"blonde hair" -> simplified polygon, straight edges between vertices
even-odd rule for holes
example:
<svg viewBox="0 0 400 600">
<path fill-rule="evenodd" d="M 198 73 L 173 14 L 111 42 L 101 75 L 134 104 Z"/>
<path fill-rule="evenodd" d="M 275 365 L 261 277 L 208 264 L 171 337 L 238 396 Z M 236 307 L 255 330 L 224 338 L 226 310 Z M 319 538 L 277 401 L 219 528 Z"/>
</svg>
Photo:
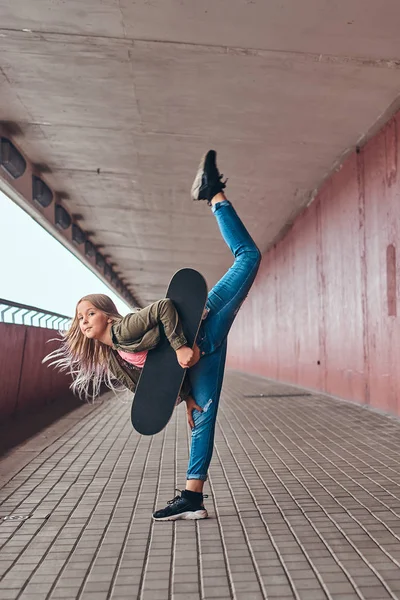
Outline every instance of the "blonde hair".
<svg viewBox="0 0 400 600">
<path fill-rule="evenodd" d="M 75 394 L 87 400 L 93 400 L 99 395 L 102 383 L 115 392 L 125 388 L 118 382 L 111 372 L 109 366 L 109 358 L 114 349 L 98 340 L 86 338 L 81 331 L 78 318 L 78 306 L 83 301 L 88 301 L 114 321 L 122 319 L 113 301 L 105 294 L 90 294 L 80 299 L 77 303 L 74 317 L 68 331 L 60 331 L 61 338 L 52 338 L 60 343 L 60 347 L 49 354 L 43 359 L 43 363 L 48 362 L 50 366 L 54 366 L 62 372 L 68 372 L 73 380 L 70 387 Z"/>
</svg>

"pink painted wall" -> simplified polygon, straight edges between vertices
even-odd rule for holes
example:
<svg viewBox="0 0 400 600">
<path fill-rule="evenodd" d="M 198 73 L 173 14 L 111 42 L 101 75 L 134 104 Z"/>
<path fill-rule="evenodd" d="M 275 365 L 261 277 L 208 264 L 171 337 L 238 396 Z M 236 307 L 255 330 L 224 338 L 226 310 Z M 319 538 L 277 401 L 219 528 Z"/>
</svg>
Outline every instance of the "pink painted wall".
<svg viewBox="0 0 400 600">
<path fill-rule="evenodd" d="M 400 326 L 397 316 L 400 278 L 397 252 L 400 245 L 400 183 L 398 175 L 399 133 L 400 112 L 358 154 L 354 153 L 336 173 L 327 181 L 314 201 L 298 219 L 283 240 L 264 256 L 256 282 L 240 312 L 230 334 L 228 363 L 230 367 L 319 390 L 347 399 L 368 404 L 394 414 L 400 415 Z"/>
<path fill-rule="evenodd" d="M 38 409 L 56 400 L 61 402 L 63 398 L 72 396 L 69 388 L 71 378 L 41 364 L 42 358 L 56 347 L 54 342 L 45 343 L 52 338 L 57 337 L 57 331 L 42 328 L 0 323 L 0 422 L 11 416 L 21 413 L 34 412 Z"/>
</svg>

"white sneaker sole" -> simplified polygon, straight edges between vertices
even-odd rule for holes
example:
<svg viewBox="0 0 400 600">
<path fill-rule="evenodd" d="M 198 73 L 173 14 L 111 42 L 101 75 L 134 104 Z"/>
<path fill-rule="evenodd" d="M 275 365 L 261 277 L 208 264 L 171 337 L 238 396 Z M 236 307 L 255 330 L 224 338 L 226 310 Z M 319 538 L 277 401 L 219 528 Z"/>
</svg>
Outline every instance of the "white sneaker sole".
<svg viewBox="0 0 400 600">
<path fill-rule="evenodd" d="M 198 520 L 208 518 L 208 513 L 206 509 L 201 510 L 184 512 L 176 515 L 172 515 L 167 517 L 161 518 L 155 518 L 153 515 L 153 520 L 158 521 L 164 521 L 187 520 Z"/>
<path fill-rule="evenodd" d="M 202 159 L 199 166 L 194 182 L 191 189 L 191 196 L 193 200 L 198 200 L 199 198 L 199 192 L 201 185 L 204 168 L 205 161 L 207 154 L 205 154 Z"/>
</svg>

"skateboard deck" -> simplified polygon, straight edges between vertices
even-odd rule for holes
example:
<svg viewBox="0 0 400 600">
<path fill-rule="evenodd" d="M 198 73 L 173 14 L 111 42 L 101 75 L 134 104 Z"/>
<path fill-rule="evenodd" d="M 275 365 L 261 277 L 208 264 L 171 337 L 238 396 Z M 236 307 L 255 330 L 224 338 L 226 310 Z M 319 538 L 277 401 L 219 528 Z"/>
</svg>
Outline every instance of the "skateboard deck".
<svg viewBox="0 0 400 600">
<path fill-rule="evenodd" d="M 176 353 L 170 345 L 161 325 L 160 330 L 161 339 L 157 347 L 149 352 L 135 392 L 131 410 L 131 419 L 133 427 L 142 435 L 153 435 L 159 432 L 166 426 L 172 415 L 182 385 L 186 370 L 178 364 Z M 207 298 L 207 286 L 204 278 L 198 271 L 185 267 L 174 274 L 167 289 L 166 297 L 172 300 L 180 318 L 188 346 L 192 347 L 196 339 L 200 325 Z"/>
</svg>

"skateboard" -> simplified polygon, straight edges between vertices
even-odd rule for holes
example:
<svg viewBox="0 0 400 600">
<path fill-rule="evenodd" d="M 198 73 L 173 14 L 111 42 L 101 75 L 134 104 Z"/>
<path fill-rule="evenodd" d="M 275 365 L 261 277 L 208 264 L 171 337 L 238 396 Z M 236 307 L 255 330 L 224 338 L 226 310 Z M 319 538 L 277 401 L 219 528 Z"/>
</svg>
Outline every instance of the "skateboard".
<svg viewBox="0 0 400 600">
<path fill-rule="evenodd" d="M 149 351 L 135 392 L 131 410 L 131 419 L 133 427 L 142 435 L 153 435 L 161 431 L 168 423 L 172 415 L 182 385 L 186 370 L 178 364 L 176 353 L 170 345 L 161 325 L 160 330 L 160 341 L 156 348 Z M 207 298 L 207 287 L 204 277 L 197 271 L 190 268 L 185 268 L 176 272 L 171 280 L 166 293 L 166 297 L 172 300 L 180 318 L 185 336 L 189 347 L 193 347 L 199 330 Z"/>
</svg>

